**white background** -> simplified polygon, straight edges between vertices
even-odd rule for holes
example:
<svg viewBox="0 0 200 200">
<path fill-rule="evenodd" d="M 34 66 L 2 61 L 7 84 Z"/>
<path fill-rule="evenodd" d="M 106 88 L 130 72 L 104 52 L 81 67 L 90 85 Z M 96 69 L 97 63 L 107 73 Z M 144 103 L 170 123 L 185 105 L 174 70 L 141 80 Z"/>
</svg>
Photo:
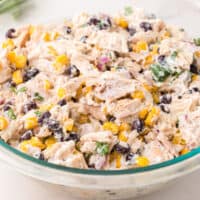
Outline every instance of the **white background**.
<svg viewBox="0 0 200 200">
<path fill-rule="evenodd" d="M 31 23 L 49 22 L 71 16 L 75 13 L 82 11 L 91 11 L 95 12 L 100 11 L 105 11 L 105 12 L 118 10 L 133 0 L 81 0 L 55 0 L 33 0 L 34 6 L 20 21 L 15 21 L 8 15 L 0 16 L 0 35 L 2 38 L 7 28 L 17 26 L 22 24 Z M 46 200 L 74 200 L 59 187 L 42 182 L 37 181 L 21 175 L 10 169 L 0 164 L 0 200 Z M 184 27 L 191 33 L 200 33 L 200 26 L 197 22 L 200 18 L 200 12 L 197 7 L 195 8 L 190 2 L 196 3 L 196 5 L 200 5 L 200 0 L 135 0 L 137 4 L 144 6 L 149 10 L 159 14 L 159 16 L 163 17 L 169 21 Z M 199 200 L 200 198 L 200 173 L 198 171 L 179 180 L 176 184 L 170 185 L 163 190 L 148 196 L 140 198 L 140 200 Z"/>
</svg>

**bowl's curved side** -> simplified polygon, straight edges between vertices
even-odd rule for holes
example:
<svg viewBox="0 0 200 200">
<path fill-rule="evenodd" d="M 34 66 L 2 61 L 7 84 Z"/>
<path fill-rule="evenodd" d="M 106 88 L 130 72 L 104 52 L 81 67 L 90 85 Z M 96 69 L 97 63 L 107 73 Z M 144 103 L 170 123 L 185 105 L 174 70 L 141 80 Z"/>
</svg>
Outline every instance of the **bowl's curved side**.
<svg viewBox="0 0 200 200">
<path fill-rule="evenodd" d="M 74 173 L 55 169 L 44 166 L 33 162 L 17 155 L 5 148 L 0 145 L 0 160 L 12 168 L 25 175 L 47 182 L 54 184 L 61 185 L 61 187 L 69 193 L 80 198 L 89 200 L 90 199 L 116 199 L 131 198 L 142 195 L 147 194 L 158 189 L 162 187 L 168 183 L 180 177 L 200 168 L 200 154 L 196 154 L 196 155 L 183 161 L 173 165 L 154 170 L 137 173 L 120 175 L 109 175 L 103 176 L 83 174 Z"/>
</svg>

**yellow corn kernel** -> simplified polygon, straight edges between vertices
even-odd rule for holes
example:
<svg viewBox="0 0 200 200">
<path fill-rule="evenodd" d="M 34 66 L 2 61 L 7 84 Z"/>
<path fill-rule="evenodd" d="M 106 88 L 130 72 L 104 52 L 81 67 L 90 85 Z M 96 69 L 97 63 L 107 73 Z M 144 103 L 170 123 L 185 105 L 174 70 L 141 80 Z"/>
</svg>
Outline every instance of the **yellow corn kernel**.
<svg viewBox="0 0 200 200">
<path fill-rule="evenodd" d="M 21 69 L 25 67 L 27 63 L 27 59 L 26 56 L 22 55 L 17 55 L 15 62 L 15 66 L 17 69 Z"/>
<path fill-rule="evenodd" d="M 84 88 L 83 95 L 85 96 L 92 91 L 92 86 L 86 86 L 88 87 Z"/>
<path fill-rule="evenodd" d="M 199 76 L 195 74 L 192 74 L 192 78 L 191 76 L 192 80 L 193 81 L 199 80 L 198 79 Z"/>
<path fill-rule="evenodd" d="M 38 121 L 36 117 L 30 117 L 25 120 L 24 128 L 27 129 L 32 129 L 38 126 Z"/>
<path fill-rule="evenodd" d="M 15 65 L 16 68 L 20 69 L 25 67 L 27 63 L 27 58 L 23 55 L 17 55 L 14 51 L 10 51 L 9 53 L 8 51 L 7 57 L 11 64 Z"/>
<path fill-rule="evenodd" d="M 190 151 L 186 146 L 183 150 L 182 148 L 181 155 L 184 155 L 190 152 Z"/>
<path fill-rule="evenodd" d="M 166 31 L 162 34 L 161 39 L 166 39 L 170 37 L 171 37 L 171 33 L 168 31 Z"/>
<path fill-rule="evenodd" d="M 152 95 L 154 103 L 157 103 L 155 104 L 159 103 L 160 99 L 159 100 L 159 96 L 157 92 L 153 92 Z"/>
<path fill-rule="evenodd" d="M 118 134 L 119 130 L 119 126 L 116 124 L 112 122 L 105 122 L 103 125 L 103 129 L 106 130 L 110 131 L 114 134 Z"/>
<path fill-rule="evenodd" d="M 122 123 L 123 124 L 120 124 L 119 129 L 120 133 L 122 131 L 130 131 L 131 128 L 129 124 L 127 123 Z"/>
<path fill-rule="evenodd" d="M 28 151 L 28 145 L 30 145 L 30 141 L 28 140 L 24 140 L 26 141 L 21 142 L 19 146 L 19 148 L 22 152 L 27 153 Z"/>
<path fill-rule="evenodd" d="M 153 59 L 152 55 L 147 55 L 149 56 L 146 56 L 144 64 L 147 65 L 148 65 L 152 64 L 154 60 Z"/>
<path fill-rule="evenodd" d="M 104 106 L 103 108 L 103 112 L 106 116 L 108 113 L 108 111 L 106 106 Z"/>
<path fill-rule="evenodd" d="M 66 65 L 69 64 L 69 58 L 64 54 L 57 56 L 56 59 L 56 63 L 58 63 L 62 65 Z"/>
<path fill-rule="evenodd" d="M 121 168 L 121 155 L 118 153 L 115 154 L 116 162 L 116 168 Z"/>
<path fill-rule="evenodd" d="M 193 54 L 198 58 L 200 58 L 200 51 L 197 51 Z"/>
<path fill-rule="evenodd" d="M 2 47 L 3 49 L 12 48 L 14 47 L 14 43 L 12 39 L 7 39 L 6 41 L 2 43 Z"/>
<path fill-rule="evenodd" d="M 72 130 L 73 132 L 77 132 L 78 131 L 78 127 L 74 125 Z"/>
<path fill-rule="evenodd" d="M 145 121 L 145 125 L 152 127 L 154 124 L 156 119 L 159 114 L 159 109 L 157 107 L 153 107 L 149 113 L 148 114 Z"/>
<path fill-rule="evenodd" d="M 50 137 L 49 137 L 45 140 L 45 144 L 46 148 L 50 148 L 52 145 L 56 143 L 56 139 L 52 136 Z"/>
<path fill-rule="evenodd" d="M 22 73 L 20 70 L 15 70 L 17 71 L 13 72 L 12 76 L 12 80 L 16 85 L 17 83 L 17 85 L 22 83 L 23 82 L 23 78 Z"/>
<path fill-rule="evenodd" d="M 64 88 L 59 88 L 57 91 L 57 95 L 59 99 L 61 99 L 65 97 L 66 95 L 66 89 Z"/>
<path fill-rule="evenodd" d="M 172 143 L 176 145 L 180 144 L 181 145 L 185 145 L 186 143 L 186 141 L 182 138 L 180 134 L 177 134 L 176 136 L 175 134 L 172 140 Z"/>
<path fill-rule="evenodd" d="M 149 85 L 147 84 L 143 84 L 143 87 L 148 91 L 152 93 L 153 92 L 157 92 L 158 91 L 158 87 Z"/>
<path fill-rule="evenodd" d="M 128 27 L 128 23 L 125 18 L 121 17 L 119 18 L 118 18 L 115 20 L 117 25 L 125 29 Z"/>
<path fill-rule="evenodd" d="M 46 148 L 45 144 L 43 144 L 43 143 L 40 139 L 36 137 L 32 137 L 29 142 L 30 142 L 30 145 L 34 147 L 40 148 L 42 150 Z"/>
<path fill-rule="evenodd" d="M 16 59 L 16 53 L 14 51 L 10 51 L 9 53 L 8 51 L 7 58 L 11 64 L 14 64 Z"/>
<path fill-rule="evenodd" d="M 44 83 L 44 88 L 45 90 L 49 90 L 52 89 L 52 85 L 50 81 L 49 80 L 45 80 Z"/>
<path fill-rule="evenodd" d="M 58 56 L 58 54 L 56 50 L 53 46 L 48 46 L 48 53 L 54 56 Z"/>
<path fill-rule="evenodd" d="M 67 119 L 67 120 L 64 124 L 64 126 L 65 130 L 71 132 L 73 130 L 74 124 L 74 120 L 72 119 Z"/>
<path fill-rule="evenodd" d="M 68 57 L 64 54 L 57 56 L 54 64 L 53 65 L 55 69 L 55 70 L 59 71 L 63 70 L 62 69 L 65 65 L 69 65 L 70 62 Z"/>
<path fill-rule="evenodd" d="M 5 130 L 6 129 L 8 125 L 8 121 L 2 116 L 0 116 L 0 131 Z"/>
<path fill-rule="evenodd" d="M 147 115 L 149 110 L 146 108 L 142 109 L 139 113 L 139 118 L 141 119 L 145 119 Z"/>
<path fill-rule="evenodd" d="M 59 38 L 60 34 L 61 33 L 55 32 L 54 32 L 51 37 L 53 41 L 54 40 L 55 40 Z"/>
<path fill-rule="evenodd" d="M 46 43 L 47 42 L 51 41 L 51 35 L 47 32 L 43 35 L 43 39 Z"/>
<path fill-rule="evenodd" d="M 0 61 L 0 72 L 3 68 L 3 65 Z"/>
<path fill-rule="evenodd" d="M 140 167 L 145 167 L 149 165 L 149 163 L 150 163 L 148 158 L 144 156 L 140 156 L 136 158 L 136 164 Z"/>
<path fill-rule="evenodd" d="M 32 25 L 30 25 L 28 31 L 29 35 L 32 36 L 35 31 L 35 27 Z"/>
<path fill-rule="evenodd" d="M 79 118 L 78 122 L 81 124 L 83 124 L 89 122 L 89 120 L 88 115 L 82 114 L 79 116 Z"/>
<path fill-rule="evenodd" d="M 76 98 L 79 99 L 83 94 L 83 89 L 82 85 L 77 89 L 76 94 Z"/>
<path fill-rule="evenodd" d="M 118 137 L 119 141 L 126 142 L 128 141 L 128 139 L 123 131 L 121 132 L 120 132 Z"/>
<path fill-rule="evenodd" d="M 154 55 L 158 54 L 158 52 L 159 46 L 156 44 L 152 46 L 152 49 L 151 54 Z"/>
<path fill-rule="evenodd" d="M 43 112 L 51 110 L 54 105 L 53 103 L 49 103 L 51 104 L 46 104 L 40 105 L 39 109 L 41 113 L 42 112 Z"/>
<path fill-rule="evenodd" d="M 138 90 L 137 90 L 130 96 L 134 99 L 139 99 L 143 100 L 144 98 L 144 93 L 142 91 Z"/>
<path fill-rule="evenodd" d="M 147 51 L 148 49 L 148 45 L 146 41 L 138 41 L 135 47 L 135 51 L 136 53 L 140 53 L 142 51 Z"/>
</svg>

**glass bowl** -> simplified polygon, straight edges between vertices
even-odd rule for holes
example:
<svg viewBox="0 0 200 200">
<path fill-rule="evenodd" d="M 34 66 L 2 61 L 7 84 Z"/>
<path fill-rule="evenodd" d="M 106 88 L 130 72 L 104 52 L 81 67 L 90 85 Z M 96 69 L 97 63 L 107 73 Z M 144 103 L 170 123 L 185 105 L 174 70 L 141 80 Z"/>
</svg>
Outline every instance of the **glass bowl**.
<svg viewBox="0 0 200 200">
<path fill-rule="evenodd" d="M 200 168 L 200 148 L 195 149 L 189 153 L 172 160 L 167 161 L 162 163 L 142 168 L 123 170 L 111 171 L 87 170 L 64 167 L 38 160 L 14 149 L 2 141 L 0 139 L 0 161 L 25 175 L 54 184 L 59 185 L 71 195 L 83 199 L 91 200 L 106 199 L 126 199 L 136 197 L 155 191 L 180 177 Z M 60 18 L 64 18 L 72 16 L 76 13 L 82 11 L 88 11 L 93 13 L 98 12 L 115 12 L 127 5 L 135 4 L 155 14 L 170 23 L 178 25 L 185 28 L 192 36 L 197 36 L 200 31 L 200 27 L 195 24 L 200 15 L 200 5 L 199 0 L 176 0 L 176 7 L 173 0 L 140 0 L 136 1 L 126 0 L 116 2 L 116 0 L 97 0 L 93 1 L 87 0 L 75 0 L 69 4 L 64 0 L 59 0 L 55 1 L 45 0 L 42 1 L 36 0 L 32 2 L 36 5 L 31 12 L 26 14 L 26 16 L 17 22 L 6 15 L 1 17 L 1 30 L 0 37 L 2 37 L 6 29 L 11 27 L 15 27 L 19 25 L 30 23 L 52 22 Z M 52 6 L 54 6 L 54 15 L 52 15 Z"/>
</svg>

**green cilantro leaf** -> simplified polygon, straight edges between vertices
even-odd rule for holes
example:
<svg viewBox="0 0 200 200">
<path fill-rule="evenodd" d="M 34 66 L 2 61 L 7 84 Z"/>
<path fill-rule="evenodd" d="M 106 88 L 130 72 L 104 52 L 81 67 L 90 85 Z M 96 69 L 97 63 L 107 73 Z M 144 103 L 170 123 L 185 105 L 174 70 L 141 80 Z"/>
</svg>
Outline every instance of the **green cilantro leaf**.
<svg viewBox="0 0 200 200">
<path fill-rule="evenodd" d="M 171 57 L 174 61 L 178 55 L 178 51 L 174 51 L 171 55 Z"/>
<path fill-rule="evenodd" d="M 37 91 L 35 94 L 34 92 L 34 100 L 43 101 L 44 100 L 44 96 L 43 98 Z"/>
<path fill-rule="evenodd" d="M 96 150 L 98 154 L 103 155 L 107 155 L 109 152 L 109 145 L 107 143 L 97 142 L 96 143 Z"/>
<path fill-rule="evenodd" d="M 27 90 L 27 88 L 25 87 L 23 87 L 17 90 L 18 93 L 22 92 L 26 92 Z"/>
<path fill-rule="evenodd" d="M 194 42 L 196 46 L 200 46 L 200 38 L 196 38 L 195 37 Z"/>
<path fill-rule="evenodd" d="M 10 108 L 7 112 L 7 115 L 11 120 L 15 120 L 16 118 L 16 116 L 13 110 L 11 109 Z"/>
<path fill-rule="evenodd" d="M 171 72 L 168 66 L 164 66 L 159 64 L 152 64 L 150 68 L 153 78 L 155 81 L 162 82 L 166 80 L 171 74 Z"/>
<path fill-rule="evenodd" d="M 133 12 L 133 8 L 130 6 L 126 6 L 124 9 L 124 14 L 127 16 L 131 15 Z"/>
</svg>

